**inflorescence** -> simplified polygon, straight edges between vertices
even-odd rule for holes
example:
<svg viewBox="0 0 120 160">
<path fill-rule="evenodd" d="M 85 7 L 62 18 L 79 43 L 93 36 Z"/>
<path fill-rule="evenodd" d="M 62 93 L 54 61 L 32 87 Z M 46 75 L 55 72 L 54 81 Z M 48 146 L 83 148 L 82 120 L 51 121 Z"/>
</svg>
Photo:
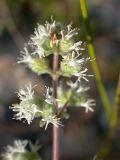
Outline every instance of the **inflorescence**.
<svg viewBox="0 0 120 160">
<path fill-rule="evenodd" d="M 34 143 L 33 145 L 31 141 L 25 140 L 15 140 L 13 145 L 12 146 L 8 145 L 5 149 L 5 153 L 3 155 L 2 153 L 3 160 L 31 160 L 29 159 L 33 160 L 31 159 L 37 160 L 41 160 L 41 158 L 38 153 L 37 151 L 40 149 L 41 145 L 39 145 L 37 141 L 34 146 Z M 28 150 L 27 146 L 28 148 L 28 145 L 30 149 Z"/>
<path fill-rule="evenodd" d="M 35 87 L 37 86 L 32 87 L 30 83 L 25 89 L 19 89 L 18 96 L 20 100 L 20 104 L 13 104 L 10 108 L 16 113 L 14 119 L 27 121 L 28 125 L 32 122 L 34 118 L 40 118 L 40 127 L 45 126 L 45 130 L 50 122 L 57 127 L 61 125 L 60 118 L 65 116 L 67 114 L 61 114 L 61 110 L 66 107 L 71 106 L 84 107 L 86 112 L 90 111 L 94 111 L 92 107 L 95 105 L 95 101 L 93 99 L 89 99 L 86 93 L 89 87 L 83 86 L 83 81 L 88 82 L 88 77 L 92 75 L 87 74 L 88 69 L 87 68 L 87 64 L 90 60 L 89 56 L 86 58 L 83 53 L 84 46 L 82 41 L 75 41 L 75 38 L 78 34 L 78 28 L 72 28 L 72 23 L 64 27 L 58 22 L 52 19 L 51 23 L 47 22 L 43 25 L 38 24 L 37 29 L 36 27 L 34 33 L 31 37 L 29 42 L 24 48 L 18 61 L 18 63 L 23 63 L 27 65 L 31 70 L 39 75 L 48 73 L 51 76 L 53 76 L 53 72 L 49 65 L 49 56 L 53 54 L 57 49 L 57 52 L 61 58 L 60 64 L 57 73 L 57 77 L 67 77 L 65 83 L 60 82 L 57 91 L 58 96 L 56 100 L 58 104 L 58 114 L 55 113 L 54 104 L 55 99 L 53 95 L 53 91 L 52 87 L 46 87 L 46 93 L 44 97 L 39 97 L 35 92 Z M 74 81 L 71 80 L 72 77 L 74 77 Z M 66 112 L 66 108 L 62 111 Z"/>
</svg>

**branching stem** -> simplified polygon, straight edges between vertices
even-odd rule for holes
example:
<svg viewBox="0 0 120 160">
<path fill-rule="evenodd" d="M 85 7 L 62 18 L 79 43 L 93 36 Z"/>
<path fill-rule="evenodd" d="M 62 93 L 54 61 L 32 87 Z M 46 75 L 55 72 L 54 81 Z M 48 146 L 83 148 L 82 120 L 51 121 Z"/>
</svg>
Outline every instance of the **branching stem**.
<svg viewBox="0 0 120 160">
<path fill-rule="evenodd" d="M 58 112 L 57 117 L 60 117 L 61 115 L 64 111 L 68 104 L 68 101 L 66 101 L 66 102 L 59 113 Z"/>
</svg>

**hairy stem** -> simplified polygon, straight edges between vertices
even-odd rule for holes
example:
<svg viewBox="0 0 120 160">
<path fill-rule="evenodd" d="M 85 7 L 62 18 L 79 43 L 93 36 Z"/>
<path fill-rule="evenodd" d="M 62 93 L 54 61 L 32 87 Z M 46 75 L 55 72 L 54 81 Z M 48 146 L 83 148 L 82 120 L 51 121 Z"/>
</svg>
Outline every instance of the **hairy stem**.
<svg viewBox="0 0 120 160">
<path fill-rule="evenodd" d="M 56 100 L 57 98 L 57 82 L 58 80 L 57 73 L 56 73 L 58 69 L 58 57 L 57 46 L 56 42 L 57 40 L 56 35 L 54 35 L 53 40 L 53 46 L 55 42 L 55 50 L 53 60 L 53 75 L 52 77 L 53 89 L 54 105 L 56 115 L 57 117 L 58 103 Z M 59 144 L 59 127 L 53 126 L 53 160 L 58 160 Z"/>
<path fill-rule="evenodd" d="M 97 64 L 95 51 L 94 47 L 92 34 L 90 24 L 88 12 L 86 2 L 86 0 L 80 0 L 80 5 L 83 19 L 85 24 L 86 30 L 86 37 L 88 44 L 89 56 L 90 54 L 91 59 L 96 59 L 92 62 L 92 66 L 95 77 L 97 84 L 97 85 L 101 98 L 105 112 L 106 112 L 107 118 L 110 118 L 111 110 L 111 105 L 108 97 L 104 86 L 102 80 L 98 64 Z"/>
</svg>

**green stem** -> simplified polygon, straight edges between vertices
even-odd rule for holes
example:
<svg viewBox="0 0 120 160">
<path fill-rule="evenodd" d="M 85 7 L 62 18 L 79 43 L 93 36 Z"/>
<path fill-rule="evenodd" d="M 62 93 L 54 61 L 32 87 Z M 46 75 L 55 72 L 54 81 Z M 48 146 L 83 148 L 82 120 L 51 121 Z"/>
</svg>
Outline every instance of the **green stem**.
<svg viewBox="0 0 120 160">
<path fill-rule="evenodd" d="M 94 47 L 92 34 L 90 24 L 88 12 L 86 2 L 86 0 L 80 0 L 80 5 L 83 19 L 85 24 L 86 30 L 86 38 L 88 43 L 88 47 L 89 53 L 91 59 L 95 59 L 92 63 L 92 66 L 95 77 L 97 84 L 98 89 L 100 94 L 104 109 L 108 118 L 110 118 L 111 110 L 111 105 L 108 97 L 104 86 L 102 80 L 100 72 L 96 59 L 96 56 Z"/>
<path fill-rule="evenodd" d="M 111 121 L 110 125 L 112 125 L 109 127 L 113 128 L 116 127 L 116 126 L 118 122 L 118 115 L 119 111 L 120 99 L 120 76 L 119 74 L 118 84 L 116 90 L 116 94 L 114 99 L 113 110 L 111 116 Z"/>
</svg>

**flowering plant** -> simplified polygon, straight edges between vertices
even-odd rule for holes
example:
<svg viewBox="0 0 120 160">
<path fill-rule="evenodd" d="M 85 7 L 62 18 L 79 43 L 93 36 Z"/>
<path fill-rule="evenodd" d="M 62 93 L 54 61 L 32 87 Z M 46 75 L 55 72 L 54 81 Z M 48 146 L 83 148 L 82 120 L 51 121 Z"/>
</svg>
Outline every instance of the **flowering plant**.
<svg viewBox="0 0 120 160">
<path fill-rule="evenodd" d="M 75 38 L 78 34 L 78 28 L 72 28 L 72 23 L 64 27 L 62 24 L 52 19 L 51 23 L 47 22 L 43 25 L 38 24 L 38 25 L 30 39 L 28 43 L 24 48 L 18 61 L 18 63 L 23 63 L 27 66 L 34 72 L 39 75 L 44 74 L 49 74 L 52 79 L 52 86 L 46 87 L 46 94 L 40 97 L 35 93 L 35 89 L 37 86 L 32 87 L 31 83 L 24 88 L 26 89 L 20 89 L 18 92 L 18 96 L 20 100 L 20 104 L 13 104 L 10 108 L 16 113 L 14 118 L 18 120 L 24 120 L 23 122 L 27 121 L 28 125 L 32 122 L 34 118 L 40 118 L 40 127 L 46 126 L 45 127 L 46 130 L 49 123 L 53 124 L 53 160 L 58 160 L 58 130 L 59 126 L 64 126 L 61 122 L 61 118 L 68 118 L 69 116 L 67 112 L 67 107 L 73 106 L 80 107 L 84 107 L 86 112 L 95 110 L 91 107 L 95 105 L 95 101 L 87 96 L 86 92 L 90 88 L 83 85 L 86 80 L 88 83 L 88 77 L 92 75 L 87 74 L 88 69 L 87 68 L 87 63 L 92 60 L 88 57 L 86 58 L 83 52 L 84 49 L 82 41 L 75 41 Z M 53 68 L 50 67 L 49 62 L 49 56 L 53 54 Z M 26 146 L 26 144 L 22 146 Z"/>
</svg>

